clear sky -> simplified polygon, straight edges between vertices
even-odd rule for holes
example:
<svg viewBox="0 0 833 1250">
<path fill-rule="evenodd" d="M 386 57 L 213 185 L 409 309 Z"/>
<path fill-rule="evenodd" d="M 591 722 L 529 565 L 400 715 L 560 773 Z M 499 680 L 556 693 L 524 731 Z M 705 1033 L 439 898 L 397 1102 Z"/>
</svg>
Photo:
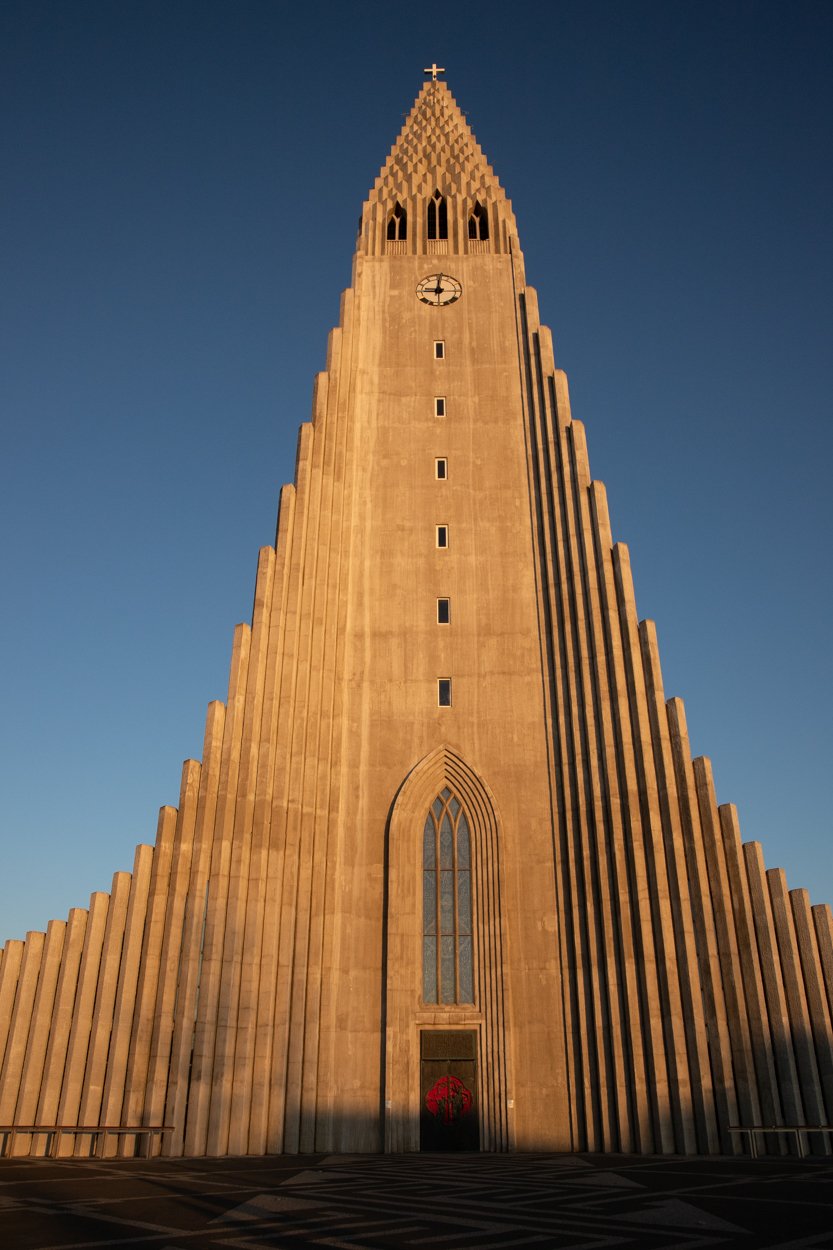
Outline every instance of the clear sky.
<svg viewBox="0 0 833 1250">
<path fill-rule="evenodd" d="M 153 840 L 158 806 L 177 803 L 181 760 L 200 754 L 206 702 L 225 697 L 232 624 L 250 617 L 257 547 L 273 541 L 278 486 L 293 477 L 295 444 L 350 270 L 357 214 L 433 59 L 438 62 L 516 210 L 528 272 L 588 436 L 592 472 L 607 485 L 615 535 L 630 544 L 640 613 L 657 621 L 667 694 L 685 699 L 694 750 L 713 758 L 719 800 L 738 804 L 743 832 L 816 901 L 833 901 L 831 500 L 833 4 L 803 0 L 591 0 L 505 5 L 286 4 L 275 0 L 6 0 L 0 16 L 2 351 L 0 841 L 0 937 L 19 937 L 109 886 L 113 870 L 131 868 L 135 843 Z"/>
</svg>

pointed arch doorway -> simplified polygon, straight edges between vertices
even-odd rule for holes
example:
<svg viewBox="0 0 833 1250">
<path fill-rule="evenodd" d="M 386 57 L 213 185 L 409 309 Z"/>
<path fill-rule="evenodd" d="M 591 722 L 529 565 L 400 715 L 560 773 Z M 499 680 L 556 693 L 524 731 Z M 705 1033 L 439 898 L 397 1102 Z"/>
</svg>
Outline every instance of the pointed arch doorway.
<svg viewBox="0 0 833 1250">
<path fill-rule="evenodd" d="M 388 827 L 385 996 L 385 1149 L 390 1152 L 445 1149 L 501 1151 L 512 1148 L 507 1110 L 508 1050 L 506 1032 L 504 947 L 502 930 L 500 819 L 494 798 L 484 780 L 457 752 L 444 745 L 425 757 L 407 775 L 392 806 Z"/>
</svg>

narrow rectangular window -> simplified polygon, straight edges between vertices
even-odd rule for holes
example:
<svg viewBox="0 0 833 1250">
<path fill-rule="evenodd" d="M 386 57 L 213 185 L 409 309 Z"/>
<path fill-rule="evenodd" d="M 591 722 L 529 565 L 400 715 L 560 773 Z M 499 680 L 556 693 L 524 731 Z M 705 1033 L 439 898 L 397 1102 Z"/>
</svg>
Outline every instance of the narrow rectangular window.
<svg viewBox="0 0 833 1250">
<path fill-rule="evenodd" d="M 444 341 L 440 340 L 438 341 L 434 341 L 434 359 L 441 360 L 445 358 L 445 345 Z"/>
<path fill-rule="evenodd" d="M 435 462 L 435 475 L 438 480 L 445 480 L 448 476 L 448 467 L 446 458 L 437 458 Z"/>
<path fill-rule="evenodd" d="M 446 401 L 444 397 L 435 397 L 434 403 L 435 405 L 435 417 L 446 417 Z"/>
<path fill-rule="evenodd" d="M 438 705 L 442 707 L 451 706 L 451 678 L 440 678 L 438 681 Z"/>
<path fill-rule="evenodd" d="M 447 525 L 438 525 L 436 528 L 436 546 L 439 548 L 447 548 L 449 545 L 449 534 Z"/>
<path fill-rule="evenodd" d="M 442 624 L 446 624 L 450 623 L 450 599 L 446 598 L 437 598 L 437 623 Z"/>
</svg>

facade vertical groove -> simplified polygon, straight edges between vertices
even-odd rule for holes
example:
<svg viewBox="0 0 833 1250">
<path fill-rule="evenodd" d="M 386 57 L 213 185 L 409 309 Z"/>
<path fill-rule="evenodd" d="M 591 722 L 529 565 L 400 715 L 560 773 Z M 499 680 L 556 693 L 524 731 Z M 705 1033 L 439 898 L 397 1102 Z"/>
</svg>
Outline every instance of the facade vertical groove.
<svg viewBox="0 0 833 1250">
<path fill-rule="evenodd" d="M 613 538 L 604 486 L 592 479 L 583 424 L 572 416 L 567 385 L 526 275 L 512 207 L 445 84 L 426 82 L 363 207 L 351 278 L 299 438 L 294 482 L 282 488 L 274 543 L 259 552 L 252 621 L 234 629 L 227 702 L 208 704 L 202 759 L 184 761 L 178 808 L 162 807 L 154 846 L 138 846 L 132 873 L 116 873 L 111 892 L 0 951 L 0 1121 L 42 1129 L 15 1135 L 15 1153 L 45 1154 L 50 1124 L 89 1129 L 62 1137 L 64 1155 L 98 1150 L 96 1124 L 129 1129 L 103 1143 L 104 1156 L 133 1155 L 145 1147 L 137 1128 L 166 1128 L 150 1147 L 171 1156 L 421 1149 L 444 1127 L 486 1150 L 737 1153 L 737 1125 L 821 1123 L 833 1115 L 833 917 L 765 864 L 757 843 L 742 844 L 735 809 L 717 804 L 708 760 L 692 760 L 683 704 L 664 693 L 656 628 L 638 617 L 628 547 Z M 422 830 L 432 802 L 459 802 L 470 832 L 470 866 L 422 863 Z M 469 888 L 471 929 L 461 931 L 462 894 Z M 787 1137 L 766 1139 L 770 1151 L 786 1151 Z"/>
</svg>

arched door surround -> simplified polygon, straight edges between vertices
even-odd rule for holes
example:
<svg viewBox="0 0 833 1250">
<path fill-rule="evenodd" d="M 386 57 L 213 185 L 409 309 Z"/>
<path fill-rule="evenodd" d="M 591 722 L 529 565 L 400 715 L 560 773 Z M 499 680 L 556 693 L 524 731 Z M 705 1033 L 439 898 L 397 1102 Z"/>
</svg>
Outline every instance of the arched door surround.
<svg viewBox="0 0 833 1250">
<path fill-rule="evenodd" d="M 388 827 L 385 998 L 386 1053 L 385 1072 L 385 1149 L 390 1152 L 419 1150 L 421 1033 L 426 1029 L 470 1029 L 476 1031 L 478 1047 L 477 1075 L 481 1150 L 500 1151 L 512 1148 L 508 1104 L 508 1056 L 504 975 L 504 944 L 501 905 L 501 820 L 493 794 L 474 768 L 449 746 L 441 746 L 422 759 L 406 776 L 393 802 Z M 423 892 L 424 830 L 432 805 L 446 791 L 462 806 L 470 836 L 472 913 L 473 1002 L 434 1003 L 425 1001 L 423 974 L 425 914 Z"/>
</svg>

